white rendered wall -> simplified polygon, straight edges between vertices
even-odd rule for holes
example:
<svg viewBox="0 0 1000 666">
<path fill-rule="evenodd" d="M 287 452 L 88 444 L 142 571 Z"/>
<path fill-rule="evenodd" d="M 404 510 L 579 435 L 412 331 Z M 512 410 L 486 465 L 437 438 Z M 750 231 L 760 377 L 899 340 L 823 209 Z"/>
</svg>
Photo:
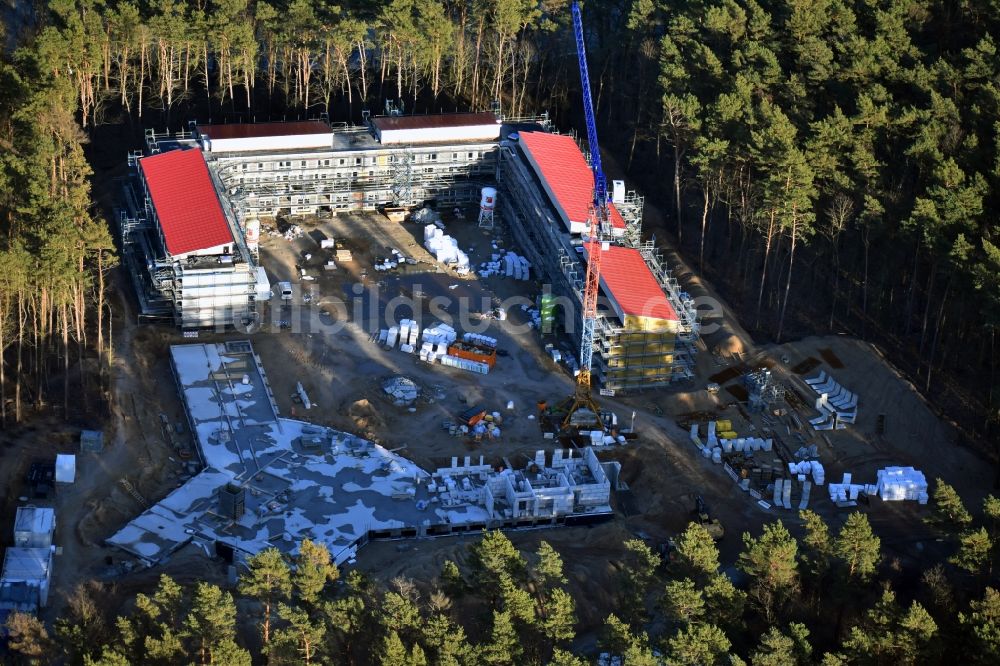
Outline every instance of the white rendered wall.
<svg viewBox="0 0 1000 666">
<path fill-rule="evenodd" d="M 193 256 L 212 256 L 225 254 L 225 248 L 229 247 L 230 253 L 234 253 L 234 242 L 231 242 L 224 244 L 192 251 L 181 255 L 174 255 L 173 258 L 178 261 L 182 261 L 188 257 Z"/>
<path fill-rule="evenodd" d="M 500 131 L 500 124 L 495 123 L 486 125 L 475 125 L 455 127 L 447 127 L 377 130 L 377 137 L 382 145 L 432 143 L 455 141 L 495 141 L 499 139 Z M 449 150 L 443 147 L 443 153 Z"/>
<path fill-rule="evenodd" d="M 220 266 L 216 269 L 203 269 L 181 270 L 181 296 L 180 313 L 183 326 L 210 326 L 218 324 L 231 324 L 233 319 L 247 312 L 249 308 L 249 292 L 256 289 L 256 273 L 251 274 L 246 263 L 230 266 Z"/>
<path fill-rule="evenodd" d="M 239 138 L 225 139 L 207 139 L 207 152 L 236 152 L 282 150 L 328 148 L 332 148 L 332 133 L 324 133 L 322 134 L 313 134 Z M 206 134 L 211 135 L 210 131 Z"/>
</svg>

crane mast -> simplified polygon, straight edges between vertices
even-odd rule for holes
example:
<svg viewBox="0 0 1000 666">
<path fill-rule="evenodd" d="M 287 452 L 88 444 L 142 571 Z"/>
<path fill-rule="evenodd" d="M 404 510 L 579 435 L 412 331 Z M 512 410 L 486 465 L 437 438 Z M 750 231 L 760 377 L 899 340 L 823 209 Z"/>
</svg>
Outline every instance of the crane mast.
<svg viewBox="0 0 1000 666">
<path fill-rule="evenodd" d="M 580 368 L 577 379 L 575 392 L 563 423 L 564 430 L 580 425 L 603 429 L 599 409 L 591 394 L 591 372 L 599 287 L 602 246 L 598 231 L 608 221 L 607 187 L 601 161 L 587 62 L 581 11 L 578 3 L 574 0 L 571 6 L 574 33 L 581 79 L 582 95 L 587 129 L 588 145 L 593 176 L 593 200 L 589 216 L 589 228 L 584 242 L 587 252 L 587 261 L 585 285 L 582 303 L 582 329 L 580 356 Z M 587 417 L 588 424 L 581 423 L 579 418 L 573 419 L 584 409 L 592 413 L 594 418 Z"/>
</svg>

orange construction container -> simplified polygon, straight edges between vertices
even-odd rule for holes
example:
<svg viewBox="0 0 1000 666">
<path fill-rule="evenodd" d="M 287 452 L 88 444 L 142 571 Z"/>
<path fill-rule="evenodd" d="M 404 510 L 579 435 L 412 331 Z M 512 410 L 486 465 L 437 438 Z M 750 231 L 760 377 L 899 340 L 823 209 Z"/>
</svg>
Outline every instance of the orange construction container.
<svg viewBox="0 0 1000 666">
<path fill-rule="evenodd" d="M 463 342 L 456 342 L 447 348 L 450 355 L 469 360 L 484 363 L 492 369 L 495 365 L 496 361 L 496 350 L 492 348 L 475 345 Z"/>
</svg>

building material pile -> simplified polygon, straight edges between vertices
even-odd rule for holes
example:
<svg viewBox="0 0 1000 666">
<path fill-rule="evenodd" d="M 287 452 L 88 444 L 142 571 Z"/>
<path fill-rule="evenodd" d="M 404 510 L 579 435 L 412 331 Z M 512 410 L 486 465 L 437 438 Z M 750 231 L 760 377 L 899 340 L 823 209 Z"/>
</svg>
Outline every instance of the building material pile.
<svg viewBox="0 0 1000 666">
<path fill-rule="evenodd" d="M 424 227 L 424 244 L 426 248 L 435 258 L 440 263 L 454 267 L 460 271 L 469 271 L 469 258 L 467 254 L 458 248 L 458 240 L 446 234 L 436 225 L 429 224 Z"/>
<path fill-rule="evenodd" d="M 511 251 L 501 253 L 492 253 L 490 262 L 484 262 L 480 264 L 479 276 L 484 278 L 496 275 L 500 275 L 517 280 L 530 280 L 530 264 L 526 257 L 517 254 Z"/>
<path fill-rule="evenodd" d="M 796 476 L 800 482 L 805 482 L 811 474 L 814 483 L 819 486 L 825 485 L 825 470 L 822 464 L 818 461 L 805 461 L 788 463 L 788 467 L 790 475 Z"/>
<path fill-rule="evenodd" d="M 810 420 L 810 424 L 817 430 L 824 430 L 843 429 L 848 424 L 854 424 L 857 416 L 858 400 L 858 395 L 844 388 L 823 370 L 818 377 L 804 380 L 806 384 L 819 395 L 815 403 L 816 409 L 820 412 L 820 416 Z"/>
<path fill-rule="evenodd" d="M 888 467 L 877 471 L 877 492 L 884 501 L 916 500 L 921 504 L 926 504 L 928 500 L 928 485 L 924 474 L 911 467 Z"/>
<path fill-rule="evenodd" d="M 402 319 L 399 324 L 388 329 L 383 329 L 379 331 L 377 343 L 391 349 L 395 348 L 398 342 L 400 351 L 407 353 L 413 353 L 416 347 L 420 331 L 419 324 L 413 320 L 407 319 Z"/>
<path fill-rule="evenodd" d="M 419 352 L 420 360 L 430 363 L 435 363 L 442 357 L 448 354 L 448 348 L 457 338 L 457 333 L 451 326 L 441 323 L 439 323 L 431 327 L 424 329 L 423 333 L 422 342 Z"/>
</svg>

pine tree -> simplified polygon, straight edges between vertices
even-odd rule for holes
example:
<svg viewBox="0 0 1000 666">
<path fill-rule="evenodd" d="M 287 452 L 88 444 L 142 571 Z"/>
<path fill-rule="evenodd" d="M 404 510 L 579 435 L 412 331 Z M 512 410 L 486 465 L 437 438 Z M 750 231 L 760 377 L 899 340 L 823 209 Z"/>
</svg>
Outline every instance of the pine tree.
<svg viewBox="0 0 1000 666">
<path fill-rule="evenodd" d="M 346 660 L 351 653 L 353 644 L 361 628 L 370 614 L 368 600 L 374 596 L 369 581 L 355 569 L 349 572 L 346 578 L 346 584 L 340 594 L 335 599 L 324 601 L 321 608 L 327 637 L 327 643 L 332 653 L 339 654 L 342 660 Z"/>
<path fill-rule="evenodd" d="M 443 615 L 439 614 L 430 617 L 423 625 L 424 643 L 431 652 L 433 663 L 445 666 L 472 666 L 476 663 L 477 652 L 467 641 L 464 629 L 459 625 L 454 624 L 450 619 Z"/>
<path fill-rule="evenodd" d="M 458 566 L 454 561 L 449 559 L 444 562 L 442 566 L 441 581 L 445 591 L 454 597 L 460 596 L 464 593 L 467 586 L 462 576 Z"/>
<path fill-rule="evenodd" d="M 791 623 L 788 635 L 775 627 L 771 627 L 767 634 L 763 636 L 757 649 L 751 654 L 750 659 L 752 666 L 790 666 L 797 665 L 804 666 L 811 663 L 810 659 L 812 650 L 808 640 L 809 633 L 805 626 L 801 624 Z"/>
<path fill-rule="evenodd" d="M 561 557 L 557 551 L 546 541 L 541 541 L 537 552 L 538 562 L 534 568 L 534 575 L 543 589 L 549 589 L 558 584 L 564 584 L 568 581 L 563 570 L 563 562 Z"/>
<path fill-rule="evenodd" d="M 544 612 L 538 623 L 538 627 L 544 637 L 553 644 L 558 643 L 566 643 L 572 641 L 575 636 L 576 617 L 575 612 L 575 601 L 569 593 L 560 588 L 555 588 L 544 601 Z"/>
<path fill-rule="evenodd" d="M 384 638 L 378 654 L 379 663 L 383 666 L 401 666 L 407 663 L 407 652 L 397 632 L 390 629 Z"/>
<path fill-rule="evenodd" d="M 680 630 L 667 641 L 667 653 L 669 663 L 681 666 L 706 666 L 727 664 L 731 662 L 728 652 L 731 645 L 729 640 L 721 629 L 711 624 L 696 623 L 688 625 Z M 652 660 L 651 664 L 657 663 Z"/>
<path fill-rule="evenodd" d="M 419 610 L 414 600 L 398 592 L 390 591 L 383 595 L 380 602 L 379 617 L 380 625 L 390 631 L 397 632 L 405 632 L 419 627 L 421 620 Z"/>
<path fill-rule="evenodd" d="M 881 558 L 881 540 L 873 534 L 867 516 L 859 512 L 853 512 L 848 518 L 834 541 L 834 551 L 844 564 L 848 578 L 853 581 L 863 582 L 869 580 L 875 572 L 877 565 Z"/>
<path fill-rule="evenodd" d="M 508 611 L 493 611 L 493 621 L 490 639 L 483 648 L 480 657 L 483 663 L 492 666 L 505 666 L 519 664 L 522 652 L 517 633 L 514 628 L 511 615 Z"/>
<path fill-rule="evenodd" d="M 716 573 L 719 567 L 719 552 L 712 537 L 702 525 L 692 522 L 679 537 L 676 543 L 675 558 L 671 566 L 679 576 L 692 578 L 693 580 L 703 582 Z"/>
<path fill-rule="evenodd" d="M 843 644 L 850 658 L 856 661 L 875 659 L 877 663 L 888 661 L 913 664 L 922 662 L 930 657 L 934 648 L 932 640 L 938 632 L 936 623 L 922 606 L 914 601 L 905 612 L 900 607 L 893 592 L 887 586 L 876 606 L 867 612 L 863 625 L 851 627 L 850 634 Z"/>
<path fill-rule="evenodd" d="M 600 643 L 603 649 L 614 655 L 622 655 L 624 663 L 642 666 L 657 666 L 657 661 L 649 644 L 649 636 L 644 632 L 633 634 L 630 625 L 612 614 L 605 620 L 604 633 Z"/>
<path fill-rule="evenodd" d="M 645 616 L 645 599 L 659 563 L 659 559 L 649 546 L 639 539 L 632 539 L 625 542 L 625 557 L 618 575 L 620 608 L 625 620 L 630 622 L 639 620 Z"/>
<path fill-rule="evenodd" d="M 428 662 L 424 650 L 419 644 L 415 643 L 411 648 L 407 660 L 408 666 L 427 666 Z"/>
<path fill-rule="evenodd" d="M 970 603 L 969 612 L 959 614 L 959 620 L 969 640 L 963 652 L 971 662 L 983 664 L 995 664 L 1000 662 L 1000 592 L 991 587 L 986 587 L 982 600 L 974 600 Z"/>
<path fill-rule="evenodd" d="M 986 570 L 991 561 L 994 544 L 985 528 L 965 532 L 959 539 L 959 550 L 948 561 L 972 574 L 978 574 Z"/>
<path fill-rule="evenodd" d="M 103 646 L 100 655 L 96 658 L 86 654 L 83 659 L 84 666 L 131 666 L 131 663 L 122 653 L 118 652 L 107 646 Z"/>
<path fill-rule="evenodd" d="M 307 611 L 292 607 L 284 603 L 279 603 L 278 615 L 287 625 L 276 632 L 266 653 L 270 664 L 302 664 L 309 665 L 318 661 L 318 656 L 323 646 L 323 641 L 326 631 L 324 624 L 311 616 Z"/>
<path fill-rule="evenodd" d="M 684 626 L 700 620 L 705 615 L 705 601 L 704 596 L 691 579 L 686 578 L 682 580 L 669 581 L 666 586 L 661 605 L 666 616 Z"/>
<path fill-rule="evenodd" d="M 255 599 L 261 604 L 263 615 L 261 626 L 262 639 L 265 646 L 270 642 L 270 630 L 276 604 L 289 598 L 292 589 L 291 571 L 282 554 L 276 548 L 267 548 L 248 559 L 247 566 L 247 573 L 241 577 L 239 585 L 240 594 Z"/>
<path fill-rule="evenodd" d="M 804 521 L 805 535 L 802 542 L 801 558 L 810 584 L 819 587 L 823 578 L 830 567 L 830 560 L 834 552 L 834 548 L 828 527 L 821 517 L 811 510 L 802 510 L 799 517 Z"/>
<path fill-rule="evenodd" d="M 736 587 L 728 576 L 723 573 L 718 573 L 712 577 L 703 589 L 706 605 L 707 615 L 728 634 L 742 630 L 743 626 L 743 617 L 747 596 L 746 592 Z"/>
<path fill-rule="evenodd" d="M 500 579 L 500 597 L 503 609 L 509 612 L 511 616 L 526 625 L 533 625 L 535 621 L 535 615 L 536 603 L 528 592 L 517 584 L 510 575 L 503 573 Z"/>
<path fill-rule="evenodd" d="M 512 579 L 520 579 L 525 569 L 525 562 L 523 557 L 510 541 L 508 537 L 498 530 L 493 531 L 484 531 L 482 540 L 470 547 L 469 563 L 476 586 L 484 591 L 489 599 L 495 600 L 499 599 L 501 579 L 505 576 Z"/>
<path fill-rule="evenodd" d="M 202 664 L 211 664 L 217 661 L 216 651 L 222 651 L 234 659 L 239 660 L 239 651 L 234 649 L 236 616 L 236 607 L 232 595 L 215 586 L 200 581 L 196 586 L 190 609 L 183 621 L 183 635 L 192 642 L 194 648 L 192 652 L 197 655 L 198 662 Z M 249 663 L 248 653 L 245 660 Z"/>
<path fill-rule="evenodd" d="M 306 539 L 301 542 L 298 553 L 295 558 L 295 564 L 292 576 L 292 584 L 300 599 L 308 605 L 314 605 L 318 603 L 321 594 L 329 582 L 336 581 L 339 576 L 338 568 L 331 561 L 329 552 L 325 545 Z"/>
<path fill-rule="evenodd" d="M 972 518 L 954 488 L 940 479 L 937 479 L 931 497 L 933 508 L 932 522 L 942 529 L 950 533 L 956 533 L 967 527 L 971 522 Z"/>
<path fill-rule="evenodd" d="M 780 521 L 765 525 L 762 535 L 756 539 L 744 533 L 745 550 L 739 556 L 738 566 L 751 578 L 750 597 L 754 603 L 764 614 L 765 619 L 770 622 L 780 615 L 787 604 L 798 592 L 799 586 L 797 555 L 797 543 Z"/>
<path fill-rule="evenodd" d="M 548 666 L 588 666 L 588 663 L 582 658 L 562 649 L 556 648 L 551 659 L 548 663 Z"/>
</svg>

